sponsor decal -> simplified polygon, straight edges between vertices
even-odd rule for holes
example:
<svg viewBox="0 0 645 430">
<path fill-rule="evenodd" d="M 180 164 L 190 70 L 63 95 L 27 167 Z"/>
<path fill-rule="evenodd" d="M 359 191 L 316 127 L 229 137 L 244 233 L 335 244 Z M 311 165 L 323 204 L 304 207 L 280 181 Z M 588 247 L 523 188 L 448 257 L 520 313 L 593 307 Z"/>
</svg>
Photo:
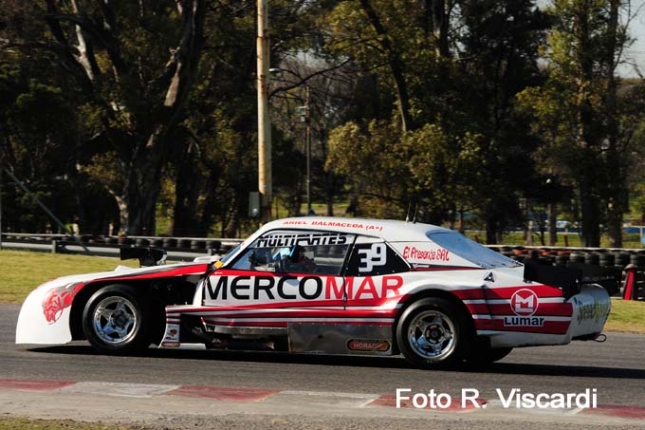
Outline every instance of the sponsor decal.
<svg viewBox="0 0 645 430">
<path fill-rule="evenodd" d="M 163 341 L 162 342 L 162 346 L 167 347 L 180 347 L 180 341 L 179 337 L 180 333 L 179 325 L 175 324 L 168 324 L 166 330 Z"/>
<path fill-rule="evenodd" d="M 531 290 L 525 289 L 520 289 L 511 296 L 510 305 L 513 312 L 517 316 L 507 316 L 503 318 L 504 326 L 511 327 L 541 327 L 544 325 L 545 317 L 534 317 L 539 305 L 539 300 L 537 294 Z"/>
<path fill-rule="evenodd" d="M 387 252 L 386 247 L 384 243 L 376 243 L 371 245 L 371 249 L 358 249 L 358 254 L 361 255 L 359 263 L 359 272 L 364 273 L 368 272 L 372 272 L 374 266 L 382 266 L 386 265 L 387 261 Z"/>
<path fill-rule="evenodd" d="M 450 251 L 443 249 L 437 249 L 427 250 L 419 249 L 413 246 L 405 246 L 403 250 L 403 258 L 406 259 L 420 260 L 433 261 L 442 261 L 446 262 L 450 261 Z"/>
<path fill-rule="evenodd" d="M 595 322 L 599 322 L 602 318 L 606 317 L 607 313 L 609 309 L 609 303 L 595 303 L 593 304 L 589 303 L 581 306 L 578 311 L 577 322 L 580 323 L 586 320 L 595 320 Z"/>
<path fill-rule="evenodd" d="M 308 220 L 290 220 L 285 222 L 284 220 L 283 225 L 297 225 L 301 226 L 308 225 L 322 227 L 332 227 L 349 228 L 365 230 L 370 231 L 383 231 L 383 226 L 372 224 L 367 224 L 352 222 L 330 221 L 320 221 L 322 220 L 308 222 Z"/>
<path fill-rule="evenodd" d="M 45 297 L 42 304 L 44 316 L 49 324 L 54 324 L 62 315 L 64 309 L 71 306 L 75 295 L 76 295 L 85 284 L 79 283 L 67 285 L 61 288 L 52 289 Z"/>
<path fill-rule="evenodd" d="M 181 346 L 180 342 L 175 342 L 165 341 L 165 339 L 162 343 L 162 347 L 173 348 L 177 348 Z"/>
<path fill-rule="evenodd" d="M 513 294 L 510 302 L 512 311 L 518 316 L 523 317 L 529 317 L 535 314 L 539 305 L 539 300 L 537 294 L 531 290 L 525 289 L 520 289 Z"/>
<path fill-rule="evenodd" d="M 378 340 L 356 339 L 350 339 L 347 343 L 347 348 L 352 351 L 380 352 L 387 352 L 390 348 L 390 342 L 387 340 Z"/>
<path fill-rule="evenodd" d="M 544 317 L 520 317 L 517 316 L 513 317 L 504 317 L 504 326 L 511 327 L 543 327 L 545 319 Z"/>
<path fill-rule="evenodd" d="M 350 236 L 345 234 L 313 233 L 307 234 L 271 234 L 259 238 L 255 246 L 258 247 L 288 247 L 296 245 L 306 246 L 325 245 L 342 245 L 348 243 Z"/>
<path fill-rule="evenodd" d="M 326 221 L 312 221 L 311 225 L 315 226 L 328 227 L 333 227 L 350 228 L 357 229 L 378 231 L 382 231 L 383 227 L 378 225 L 357 223 L 353 222 Z"/>
<path fill-rule="evenodd" d="M 284 300 L 362 300 L 381 299 L 400 296 L 399 290 L 403 285 L 403 278 L 399 275 L 391 275 L 375 277 L 344 278 L 340 277 L 301 276 L 303 277 L 289 276 L 278 277 L 272 276 L 227 276 L 212 276 L 207 284 L 207 294 L 209 299 L 213 301 L 240 300 L 261 300 L 265 301 Z"/>
</svg>

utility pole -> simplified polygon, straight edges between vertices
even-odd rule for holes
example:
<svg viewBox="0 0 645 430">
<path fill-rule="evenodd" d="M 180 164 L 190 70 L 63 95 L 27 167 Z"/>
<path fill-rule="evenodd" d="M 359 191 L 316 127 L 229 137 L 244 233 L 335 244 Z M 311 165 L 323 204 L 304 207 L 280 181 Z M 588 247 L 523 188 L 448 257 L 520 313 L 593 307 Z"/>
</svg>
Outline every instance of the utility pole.
<svg viewBox="0 0 645 430">
<path fill-rule="evenodd" d="M 2 175 L 3 169 L 3 165 L 0 161 L 0 250 L 2 250 L 2 206 L 3 180 Z"/>
<path fill-rule="evenodd" d="M 305 125 L 305 144 L 306 166 L 306 202 L 307 206 L 306 213 L 307 216 L 312 214 L 311 187 L 311 116 L 310 93 L 310 88 L 308 84 L 304 84 L 305 92 L 305 105 L 296 107 L 296 114 Z"/>
<path fill-rule="evenodd" d="M 257 87 L 258 109 L 258 188 L 260 195 L 260 222 L 265 223 L 271 220 L 272 192 L 271 128 L 268 110 L 269 44 L 268 4 L 268 0 L 257 0 Z"/>
<path fill-rule="evenodd" d="M 307 84 L 305 88 L 306 92 L 306 154 L 306 189 L 307 211 L 308 216 L 312 214 L 311 187 L 311 116 L 310 93 L 310 88 Z"/>
</svg>

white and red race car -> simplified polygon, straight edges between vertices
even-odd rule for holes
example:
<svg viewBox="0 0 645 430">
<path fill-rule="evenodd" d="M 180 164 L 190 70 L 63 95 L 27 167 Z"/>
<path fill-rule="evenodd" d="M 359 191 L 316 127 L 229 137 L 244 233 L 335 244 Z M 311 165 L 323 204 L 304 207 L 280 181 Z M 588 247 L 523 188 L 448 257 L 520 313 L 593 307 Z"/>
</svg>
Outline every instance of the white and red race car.
<svg viewBox="0 0 645 430">
<path fill-rule="evenodd" d="M 86 338 L 101 353 L 135 353 L 153 344 L 169 348 L 203 346 L 216 349 L 271 350 L 304 353 L 390 355 L 401 354 L 414 366 L 429 368 L 465 362 L 488 363 L 499 360 L 516 347 L 566 344 L 573 340 L 594 340 L 600 336 L 612 306 L 608 293 L 599 284 L 587 283 L 579 270 L 534 264 L 522 264 L 479 244 L 454 231 L 431 225 L 403 221 L 316 217 L 302 217 L 270 221 L 219 261 L 204 261 L 152 267 L 118 269 L 113 272 L 68 276 L 44 283 L 30 294 L 22 306 L 17 325 L 16 344 L 61 344 Z"/>
</svg>

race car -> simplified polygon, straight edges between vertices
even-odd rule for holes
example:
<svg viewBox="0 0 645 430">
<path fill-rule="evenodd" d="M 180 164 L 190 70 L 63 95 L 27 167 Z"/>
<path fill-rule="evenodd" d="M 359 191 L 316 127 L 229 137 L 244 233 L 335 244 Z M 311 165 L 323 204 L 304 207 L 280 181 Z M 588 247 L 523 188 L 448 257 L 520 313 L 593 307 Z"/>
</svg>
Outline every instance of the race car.
<svg viewBox="0 0 645 430">
<path fill-rule="evenodd" d="M 59 344 L 85 339 L 102 354 L 135 354 L 153 344 L 164 348 L 201 347 L 209 349 L 263 350 L 303 353 L 382 355 L 403 355 L 414 367 L 435 368 L 467 363 L 485 364 L 500 360 L 517 347 L 566 344 L 574 340 L 595 340 L 604 337 L 602 331 L 612 306 L 607 291 L 584 276 L 584 270 L 518 262 L 448 229 L 416 222 L 328 217 L 301 217 L 275 220 L 267 223 L 219 261 L 200 257 L 195 262 L 136 268 L 119 268 L 112 272 L 67 276 L 44 283 L 30 294 L 22 306 L 17 325 L 16 344 Z"/>
</svg>

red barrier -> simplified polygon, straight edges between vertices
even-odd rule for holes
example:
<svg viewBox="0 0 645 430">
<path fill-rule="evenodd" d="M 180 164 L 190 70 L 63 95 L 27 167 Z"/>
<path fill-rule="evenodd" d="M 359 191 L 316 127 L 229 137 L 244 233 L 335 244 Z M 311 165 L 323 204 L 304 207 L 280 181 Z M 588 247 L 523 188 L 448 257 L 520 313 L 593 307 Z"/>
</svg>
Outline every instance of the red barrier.
<svg viewBox="0 0 645 430">
<path fill-rule="evenodd" d="M 637 291 L 636 278 L 637 268 L 632 264 L 628 264 L 625 268 L 626 275 L 623 296 L 623 300 L 635 300 Z"/>
</svg>

